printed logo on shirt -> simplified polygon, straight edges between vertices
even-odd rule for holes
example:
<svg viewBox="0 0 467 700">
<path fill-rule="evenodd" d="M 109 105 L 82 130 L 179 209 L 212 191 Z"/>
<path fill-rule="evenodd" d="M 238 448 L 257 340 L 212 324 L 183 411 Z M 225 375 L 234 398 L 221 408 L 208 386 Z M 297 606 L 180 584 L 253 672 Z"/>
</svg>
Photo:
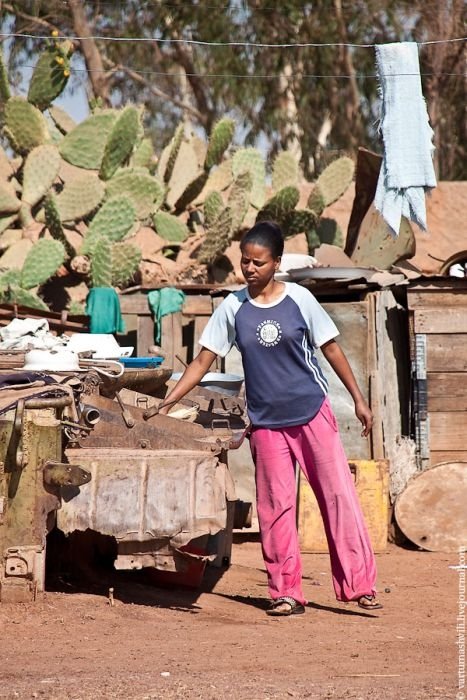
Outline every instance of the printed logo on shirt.
<svg viewBox="0 0 467 700">
<path fill-rule="evenodd" d="M 259 343 L 265 347 L 272 347 L 278 344 L 282 337 L 282 330 L 280 324 L 274 320 L 267 319 L 259 324 L 256 331 L 256 335 Z"/>
</svg>

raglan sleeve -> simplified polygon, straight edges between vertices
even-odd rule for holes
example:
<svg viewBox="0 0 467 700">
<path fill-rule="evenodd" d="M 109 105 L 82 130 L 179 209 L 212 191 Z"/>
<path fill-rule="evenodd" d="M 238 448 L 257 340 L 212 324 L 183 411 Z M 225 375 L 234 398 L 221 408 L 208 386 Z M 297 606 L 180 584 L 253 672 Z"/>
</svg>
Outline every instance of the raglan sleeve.
<svg viewBox="0 0 467 700">
<path fill-rule="evenodd" d="M 313 346 L 318 348 L 338 336 L 339 332 L 335 324 L 328 314 L 310 291 L 303 288 L 302 297 L 300 301 L 300 309 L 309 329 L 310 339 Z"/>
<path fill-rule="evenodd" d="M 236 338 L 235 327 L 235 311 L 236 307 L 234 294 L 229 294 L 213 313 L 199 339 L 199 345 L 215 353 L 221 357 L 225 357 L 233 346 Z"/>
</svg>

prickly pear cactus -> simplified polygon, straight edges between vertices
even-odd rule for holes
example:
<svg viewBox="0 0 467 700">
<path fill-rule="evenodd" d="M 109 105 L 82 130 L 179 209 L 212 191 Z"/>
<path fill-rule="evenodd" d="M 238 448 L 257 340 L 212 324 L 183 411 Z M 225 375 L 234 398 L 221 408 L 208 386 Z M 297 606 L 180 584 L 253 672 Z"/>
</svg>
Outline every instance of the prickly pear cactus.
<svg viewBox="0 0 467 700">
<path fill-rule="evenodd" d="M 172 176 L 176 160 L 179 153 L 180 149 L 183 139 L 184 132 L 184 128 L 183 124 L 178 126 L 175 132 L 174 136 L 170 145 L 170 149 L 166 165 L 163 176 L 164 183 L 168 184 Z"/>
<path fill-rule="evenodd" d="M 57 106 L 49 106 L 48 110 L 49 114 L 58 130 L 64 135 L 73 130 L 77 126 L 75 121 L 68 115 L 66 111 L 61 108 Z"/>
<path fill-rule="evenodd" d="M 203 208 L 204 216 L 204 223 L 206 227 L 210 227 L 215 220 L 216 220 L 224 206 L 223 200 L 221 196 L 218 191 L 212 191 L 206 198 L 204 202 Z"/>
<path fill-rule="evenodd" d="M 66 256 L 63 244 L 55 240 L 51 240 L 41 239 L 33 246 L 27 256 L 22 269 L 20 281 L 22 289 L 30 289 L 42 284 L 50 278 L 64 262 Z"/>
<path fill-rule="evenodd" d="M 231 239 L 232 226 L 233 222 L 233 217 L 230 208 L 226 207 L 220 214 L 213 224 L 206 230 L 206 237 L 200 249 L 198 256 L 198 260 L 203 263 L 210 265 L 225 251 Z"/>
<path fill-rule="evenodd" d="M 269 220 L 282 224 L 283 221 L 286 215 L 295 208 L 299 200 L 299 190 L 295 187 L 289 186 L 284 188 L 277 193 L 269 200 L 268 200 L 263 208 L 258 214 L 256 218 L 256 222 Z"/>
<path fill-rule="evenodd" d="M 61 221 L 64 222 L 77 220 L 86 217 L 96 209 L 103 200 L 105 193 L 105 189 L 103 183 L 93 174 L 84 172 L 80 176 L 66 184 L 63 190 L 57 197 L 57 207 L 59 211 Z"/>
<path fill-rule="evenodd" d="M 61 94 L 66 85 L 70 74 L 69 53 L 69 48 L 71 51 L 71 42 L 66 42 L 66 46 L 60 46 L 57 42 L 53 42 L 40 56 L 33 72 L 29 86 L 28 95 L 28 101 L 38 107 L 41 111 L 45 110 L 56 97 Z"/>
<path fill-rule="evenodd" d="M 152 168 L 153 164 L 154 154 L 152 140 L 148 137 L 142 139 L 133 152 L 130 163 L 132 167 Z"/>
<path fill-rule="evenodd" d="M 273 163 L 272 176 L 272 186 L 274 192 L 278 192 L 285 187 L 290 186 L 298 186 L 299 182 L 299 168 L 298 161 L 292 153 L 288 151 L 283 151 L 277 155 Z"/>
<path fill-rule="evenodd" d="M 30 290 L 19 287 L 12 286 L 9 291 L 5 300 L 6 303 L 16 303 L 17 305 L 41 310 L 48 311 L 48 307 L 38 295 L 30 291 Z"/>
<path fill-rule="evenodd" d="M 21 204 L 20 200 L 16 196 L 15 191 L 11 183 L 5 180 L 6 181 L 0 181 L 0 215 L 9 214 L 13 214 L 19 211 Z"/>
<path fill-rule="evenodd" d="M 138 137 L 140 125 L 140 112 L 134 107 L 130 106 L 123 109 L 113 126 L 106 143 L 99 173 L 100 177 L 104 180 L 109 180 L 115 173 L 118 167 L 124 164 L 129 158 L 132 152 Z"/>
<path fill-rule="evenodd" d="M 117 110 L 105 110 L 89 117 L 66 134 L 60 143 L 59 148 L 61 156 L 70 163 L 78 167 L 94 170 L 99 170 L 103 158 L 107 140 L 115 122 L 118 114 Z"/>
<path fill-rule="evenodd" d="M 68 240 L 66 236 L 61 222 L 58 208 L 56 202 L 56 197 L 51 191 L 44 200 L 44 206 L 45 222 L 48 229 L 53 238 L 61 242 L 64 247 L 68 257 L 73 258 L 76 254 L 75 250 Z"/>
<path fill-rule="evenodd" d="M 282 229 L 285 237 L 292 236 L 301 233 L 306 233 L 315 231 L 318 223 L 318 217 L 313 211 L 306 209 L 301 210 L 292 210 L 285 216 L 282 225 Z"/>
<path fill-rule="evenodd" d="M 337 159 L 325 168 L 316 181 L 315 186 L 318 189 L 326 207 L 336 201 L 347 189 L 352 181 L 354 175 L 355 167 L 353 160 L 347 157 L 342 157 Z M 308 207 L 312 209 L 311 203 L 309 199 Z M 314 194 L 312 190 L 310 197 Z"/>
<path fill-rule="evenodd" d="M 112 285 L 117 286 L 121 286 L 125 284 L 134 276 L 138 269 L 142 254 L 140 249 L 135 245 L 128 243 L 116 243 L 112 246 L 111 253 Z"/>
<path fill-rule="evenodd" d="M 91 262 L 91 281 L 93 287 L 110 287 L 112 284 L 112 256 L 111 258 L 112 245 L 111 241 L 106 237 L 102 237 L 97 240 L 93 250 Z"/>
<path fill-rule="evenodd" d="M 3 53 L 0 46 L 0 103 L 5 102 L 10 99 L 11 95 L 9 86 L 7 70 L 5 64 L 3 57 Z"/>
<path fill-rule="evenodd" d="M 138 219 L 144 219 L 160 207 L 164 200 L 165 190 L 161 182 L 153 176 L 144 168 L 124 168 L 116 173 L 106 184 L 107 197 L 114 197 L 119 195 L 123 195 L 131 200 L 135 207 Z"/>
<path fill-rule="evenodd" d="M 194 179 L 186 188 L 175 204 L 175 214 L 177 215 L 183 212 L 187 207 L 191 203 L 200 195 L 208 179 L 208 172 L 203 172 Z"/>
<path fill-rule="evenodd" d="M 326 205 L 324 196 L 319 186 L 315 184 L 308 198 L 307 203 L 307 208 L 315 212 L 319 217 L 325 209 Z"/>
<path fill-rule="evenodd" d="M 321 218 L 316 229 L 317 235 L 321 243 L 324 243 L 343 247 L 343 237 L 342 232 L 338 224 L 334 219 L 326 218 Z"/>
<path fill-rule="evenodd" d="M 21 97 L 16 96 L 10 98 L 6 103 L 4 111 L 4 120 L 5 124 L 4 129 L 13 149 L 20 154 L 26 154 L 35 147 L 50 141 L 50 137 L 47 122 L 41 112 L 34 106 Z"/>
<path fill-rule="evenodd" d="M 37 204 L 53 185 L 59 170 L 60 162 L 60 156 L 56 147 L 52 145 L 43 145 L 37 147 L 30 152 L 25 160 L 23 172 L 23 183 L 22 202 L 32 207 Z"/>
<path fill-rule="evenodd" d="M 157 211 L 153 217 L 154 227 L 159 235 L 166 240 L 172 242 L 182 242 L 188 237 L 189 233 L 187 226 L 177 217 L 162 211 Z"/>
<path fill-rule="evenodd" d="M 249 147 L 237 150 L 232 159 L 232 171 L 234 178 L 243 172 L 249 171 L 253 179 L 253 184 L 250 196 L 250 201 L 253 207 L 260 209 L 263 205 L 265 201 L 266 189 L 266 171 L 264 159 L 260 152 L 256 148 Z"/>
<path fill-rule="evenodd" d="M 236 232 L 240 227 L 248 210 L 250 201 L 250 195 L 253 184 L 253 179 L 251 173 L 247 171 L 238 175 L 233 184 L 228 199 L 228 206 L 231 210 L 232 214 L 232 234 Z"/>
<path fill-rule="evenodd" d="M 128 198 L 120 197 L 114 197 L 105 202 L 101 208 L 96 214 L 91 222 L 84 241 L 81 253 L 86 254 L 94 248 L 96 241 L 103 237 L 115 242 L 121 240 L 129 233 L 132 228 L 136 218 L 135 209 L 132 203 Z"/>
<path fill-rule="evenodd" d="M 215 124 L 210 135 L 208 145 L 204 166 L 207 171 L 214 165 L 219 165 L 225 152 L 229 146 L 233 138 L 235 130 L 235 122 L 231 119 L 227 118 L 223 118 Z"/>
</svg>

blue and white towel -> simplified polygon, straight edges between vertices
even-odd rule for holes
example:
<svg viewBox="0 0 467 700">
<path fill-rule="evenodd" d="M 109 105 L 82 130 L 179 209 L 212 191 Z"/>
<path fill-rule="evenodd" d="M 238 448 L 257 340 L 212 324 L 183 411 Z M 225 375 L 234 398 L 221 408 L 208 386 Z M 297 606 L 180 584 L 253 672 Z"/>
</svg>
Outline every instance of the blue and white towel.
<svg viewBox="0 0 467 700">
<path fill-rule="evenodd" d="M 376 207 L 388 224 L 393 234 L 398 236 L 401 216 L 405 216 L 426 230 L 426 216 L 425 193 L 436 186 L 436 179 L 433 165 L 433 131 L 429 123 L 427 110 L 421 86 L 417 43 L 412 42 L 376 45 L 376 65 L 381 88 L 382 106 L 381 130 L 384 144 L 384 153 L 374 201 Z"/>
</svg>

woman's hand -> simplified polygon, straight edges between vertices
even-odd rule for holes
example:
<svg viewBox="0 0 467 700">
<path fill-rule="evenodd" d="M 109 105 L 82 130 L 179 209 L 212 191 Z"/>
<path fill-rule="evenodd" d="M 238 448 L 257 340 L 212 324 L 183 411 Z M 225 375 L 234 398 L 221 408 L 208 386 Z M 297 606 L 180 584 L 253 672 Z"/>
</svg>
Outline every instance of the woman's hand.
<svg viewBox="0 0 467 700">
<path fill-rule="evenodd" d="M 363 399 L 355 402 L 355 413 L 357 417 L 360 421 L 363 427 L 361 434 L 362 437 L 367 437 L 372 429 L 373 423 L 373 416 L 371 411 L 367 403 Z"/>
</svg>

